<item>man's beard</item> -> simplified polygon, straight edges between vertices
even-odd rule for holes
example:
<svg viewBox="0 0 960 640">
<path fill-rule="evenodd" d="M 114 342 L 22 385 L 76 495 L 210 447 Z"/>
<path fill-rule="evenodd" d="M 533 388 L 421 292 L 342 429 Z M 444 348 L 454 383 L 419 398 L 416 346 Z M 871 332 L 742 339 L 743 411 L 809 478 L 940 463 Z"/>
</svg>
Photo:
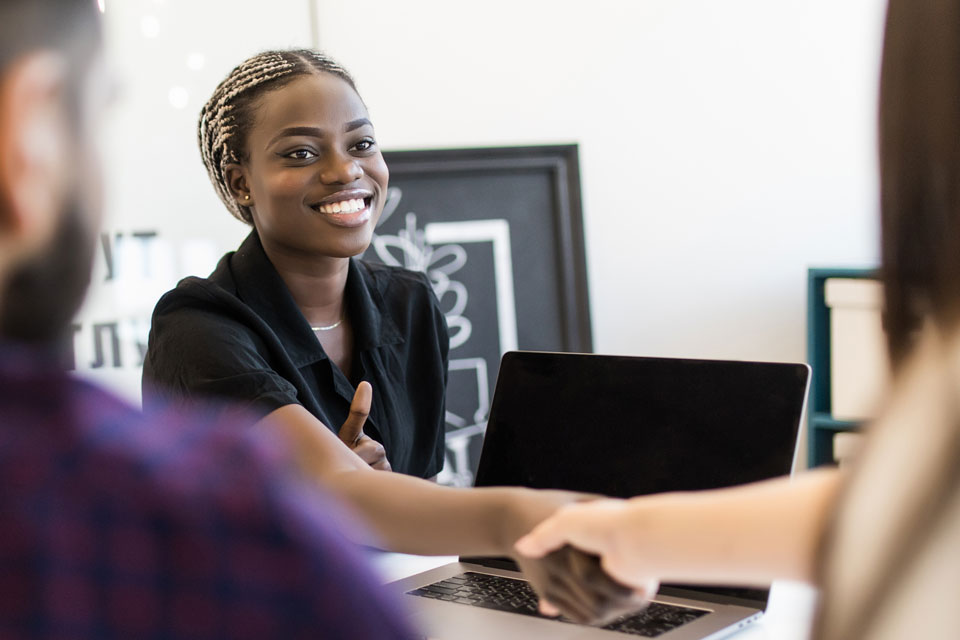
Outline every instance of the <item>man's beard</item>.
<svg viewBox="0 0 960 640">
<path fill-rule="evenodd" d="M 80 207 L 73 205 L 66 209 L 47 249 L 14 269 L 0 303 L 0 339 L 31 343 L 55 343 L 67 335 L 70 322 L 82 303 L 90 280 L 95 241 L 92 229 Z"/>
</svg>

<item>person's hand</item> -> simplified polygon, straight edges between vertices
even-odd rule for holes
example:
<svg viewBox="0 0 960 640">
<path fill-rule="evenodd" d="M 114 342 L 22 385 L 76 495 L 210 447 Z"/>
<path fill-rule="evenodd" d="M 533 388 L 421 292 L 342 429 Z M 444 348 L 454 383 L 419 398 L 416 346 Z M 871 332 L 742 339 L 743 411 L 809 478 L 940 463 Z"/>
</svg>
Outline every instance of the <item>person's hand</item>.
<svg viewBox="0 0 960 640">
<path fill-rule="evenodd" d="M 341 441 L 365 462 L 375 469 L 380 470 L 390 471 L 391 467 L 387 459 L 384 447 L 378 442 L 363 433 L 363 427 L 369 414 L 372 397 L 372 386 L 364 380 L 358 386 L 350 406 L 350 412 L 348 417 L 341 427 L 338 434 Z"/>
<path fill-rule="evenodd" d="M 614 580 L 602 569 L 599 557 L 585 553 L 568 545 L 548 553 L 538 559 L 521 556 L 516 559 L 522 571 L 540 596 L 540 614 L 552 617 L 562 615 L 577 623 L 602 626 L 625 614 L 633 613 L 644 608 L 656 591 L 635 590 Z"/>
<path fill-rule="evenodd" d="M 541 522 L 529 533 L 516 542 L 515 548 L 518 553 L 529 558 L 544 558 L 568 545 L 599 557 L 602 569 L 614 579 L 649 598 L 655 594 L 658 588 L 658 581 L 645 574 L 642 553 L 638 552 L 639 543 L 633 544 L 623 533 L 635 530 L 629 503 L 624 501 L 607 499 L 566 505 Z"/>
<path fill-rule="evenodd" d="M 540 612 L 550 616 L 563 615 L 578 623 L 604 624 L 621 615 L 642 609 L 657 590 L 636 589 L 618 582 L 602 569 L 599 557 L 562 544 L 535 555 L 518 553 L 518 548 L 512 549 L 512 555 L 540 598 Z M 545 520 L 565 505 L 597 499 L 598 496 L 551 490 L 547 491 L 525 491 L 517 496 L 508 523 L 512 534 L 510 539 L 516 543 L 521 535 L 536 530 L 535 525 Z"/>
</svg>

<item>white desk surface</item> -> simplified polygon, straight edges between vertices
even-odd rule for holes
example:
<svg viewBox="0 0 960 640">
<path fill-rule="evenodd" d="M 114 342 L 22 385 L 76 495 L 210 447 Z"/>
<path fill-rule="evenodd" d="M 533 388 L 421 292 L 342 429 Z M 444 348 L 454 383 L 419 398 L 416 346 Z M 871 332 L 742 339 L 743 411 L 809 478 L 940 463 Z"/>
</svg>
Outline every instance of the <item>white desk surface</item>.
<svg viewBox="0 0 960 640">
<path fill-rule="evenodd" d="M 773 585 L 767 611 L 760 621 L 738 633 L 728 636 L 737 640 L 806 640 L 809 634 L 810 624 L 815 605 L 816 591 L 807 585 L 788 582 L 778 582 Z M 385 582 L 393 581 L 437 566 L 456 561 L 456 557 L 448 556 L 427 557 L 401 554 L 372 552 L 371 557 L 374 566 L 383 577 Z"/>
</svg>

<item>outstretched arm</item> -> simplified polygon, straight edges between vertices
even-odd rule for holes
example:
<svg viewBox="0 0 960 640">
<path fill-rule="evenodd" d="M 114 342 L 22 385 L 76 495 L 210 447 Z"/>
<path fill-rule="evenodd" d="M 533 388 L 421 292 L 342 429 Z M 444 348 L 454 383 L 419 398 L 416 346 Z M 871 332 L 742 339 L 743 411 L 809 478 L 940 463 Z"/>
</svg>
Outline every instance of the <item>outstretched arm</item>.
<svg viewBox="0 0 960 640">
<path fill-rule="evenodd" d="M 538 492 L 514 488 L 454 489 L 402 474 L 375 471 L 355 454 L 335 435 L 300 405 L 288 405 L 270 413 L 260 424 L 282 431 L 292 444 L 300 467 L 309 477 L 318 480 L 327 491 L 339 497 L 363 517 L 383 546 L 391 550 L 414 554 L 447 555 L 455 554 L 508 555 L 513 554 L 512 543 L 560 506 L 574 500 L 575 495 L 564 492 Z M 349 416 L 339 433 L 357 433 L 367 416 L 372 390 L 368 383 L 360 383 Z"/>
<path fill-rule="evenodd" d="M 639 587 L 647 586 L 651 579 L 690 583 L 765 584 L 780 578 L 811 582 L 814 577 L 814 554 L 841 482 L 841 473 L 831 469 L 803 473 L 792 479 L 785 478 L 720 490 L 655 495 L 623 501 L 609 500 L 564 506 L 517 543 L 517 551 L 534 558 L 566 544 L 601 556 L 602 567 L 619 582 Z"/>
<path fill-rule="evenodd" d="M 440 486 L 430 481 L 391 472 L 376 471 L 356 455 L 335 435 L 300 405 L 288 405 L 272 412 L 259 424 L 284 433 L 297 457 L 297 462 L 307 477 L 315 480 L 358 512 L 378 537 L 377 543 L 389 550 L 424 555 L 476 555 L 509 556 L 515 558 L 537 591 L 557 603 L 564 614 L 578 621 L 586 622 L 607 619 L 639 607 L 641 603 L 628 588 L 614 582 L 600 570 L 598 561 L 572 549 L 559 550 L 540 559 L 525 558 L 516 553 L 513 546 L 516 540 L 563 505 L 582 499 L 582 495 L 559 491 L 537 491 L 519 488 L 458 489 Z M 351 415 L 339 432 L 357 433 L 368 415 L 372 391 L 368 383 L 361 383 L 351 406 Z"/>
</svg>

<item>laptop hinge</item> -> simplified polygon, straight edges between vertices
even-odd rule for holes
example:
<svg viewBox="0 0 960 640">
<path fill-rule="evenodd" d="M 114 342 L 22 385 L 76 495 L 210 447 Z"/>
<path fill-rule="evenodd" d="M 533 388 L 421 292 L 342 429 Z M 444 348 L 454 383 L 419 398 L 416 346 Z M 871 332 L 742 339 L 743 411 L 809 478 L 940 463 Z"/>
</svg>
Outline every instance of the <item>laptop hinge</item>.
<svg viewBox="0 0 960 640">
<path fill-rule="evenodd" d="M 514 571 L 520 571 L 518 564 L 509 557 L 468 557 L 462 556 L 458 559 L 461 562 L 481 565 L 486 567 Z"/>
</svg>

